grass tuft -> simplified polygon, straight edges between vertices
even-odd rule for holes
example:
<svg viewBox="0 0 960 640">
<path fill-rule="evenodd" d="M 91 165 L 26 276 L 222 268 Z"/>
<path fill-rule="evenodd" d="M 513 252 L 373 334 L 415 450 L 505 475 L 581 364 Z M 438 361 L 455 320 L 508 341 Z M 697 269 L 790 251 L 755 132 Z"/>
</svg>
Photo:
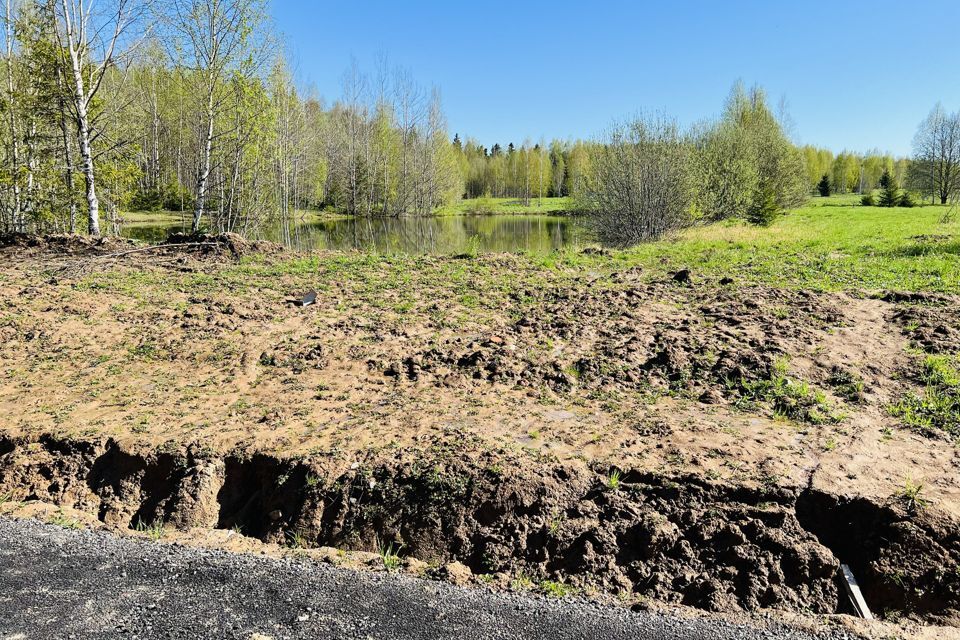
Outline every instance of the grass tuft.
<svg viewBox="0 0 960 640">
<path fill-rule="evenodd" d="M 945 436 L 952 439 L 960 439 L 960 358 L 947 356 L 927 356 L 924 361 L 919 379 L 927 386 L 923 394 L 909 393 L 890 409 L 892 415 L 901 419 L 905 425 L 929 436 L 941 437 Z"/>
</svg>

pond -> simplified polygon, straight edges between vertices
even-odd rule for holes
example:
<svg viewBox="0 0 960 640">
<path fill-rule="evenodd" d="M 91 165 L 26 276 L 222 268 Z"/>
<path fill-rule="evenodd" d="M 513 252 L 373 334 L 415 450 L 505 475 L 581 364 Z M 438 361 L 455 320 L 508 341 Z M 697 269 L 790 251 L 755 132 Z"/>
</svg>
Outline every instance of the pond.
<svg viewBox="0 0 960 640">
<path fill-rule="evenodd" d="M 456 216 L 434 217 L 313 219 L 298 223 L 292 232 L 292 237 L 286 244 L 299 250 L 361 250 L 381 253 L 440 254 L 456 254 L 472 252 L 515 252 L 546 253 L 567 247 L 575 247 L 586 242 L 589 236 L 584 220 L 579 218 L 543 215 L 495 215 L 477 216 Z M 180 222 L 162 224 L 140 223 L 124 227 L 123 236 L 151 242 L 161 242 L 170 232 L 187 230 Z M 283 237 L 278 225 L 261 233 L 262 239 L 283 242 Z"/>
</svg>

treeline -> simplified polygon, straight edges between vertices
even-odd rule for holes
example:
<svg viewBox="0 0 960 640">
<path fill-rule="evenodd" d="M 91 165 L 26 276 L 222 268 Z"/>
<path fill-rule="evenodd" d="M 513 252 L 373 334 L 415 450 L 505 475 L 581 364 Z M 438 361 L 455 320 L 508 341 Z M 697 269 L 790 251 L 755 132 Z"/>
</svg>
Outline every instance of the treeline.
<svg viewBox="0 0 960 640">
<path fill-rule="evenodd" d="M 869 194 L 875 190 L 883 187 L 881 181 L 886 171 L 894 177 L 898 184 L 907 185 L 912 160 L 905 158 L 896 158 L 891 155 L 875 151 L 864 154 L 845 151 L 835 154 L 829 150 L 807 145 L 801 148 L 805 161 L 807 182 L 810 192 L 817 194 Z"/>
<path fill-rule="evenodd" d="M 124 209 L 170 209 L 188 212 L 196 230 L 203 224 L 219 231 L 253 232 L 273 217 L 289 222 L 297 209 L 330 206 L 347 213 L 392 215 L 429 211 L 462 195 L 463 183 L 436 91 L 423 90 L 405 72 L 381 70 L 371 78 L 352 68 L 344 77 L 342 98 L 330 107 L 297 87 L 270 25 L 264 0 L 171 0 L 154 4 L 131 0 L 106 0 L 96 3 L 73 0 L 7 0 L 4 13 L 5 55 L 0 142 L 4 156 L 0 173 L 0 227 L 6 230 L 77 231 L 99 234 L 101 215 L 116 232 Z"/>
<path fill-rule="evenodd" d="M 720 120 L 680 133 L 670 126 L 648 122 L 621 129 L 606 140 L 534 142 L 486 147 L 476 141 L 449 135 L 438 91 L 419 86 L 408 73 L 380 64 L 372 75 L 353 67 L 344 75 L 341 98 L 329 105 L 297 85 L 268 17 L 266 0 L 98 0 L 5 0 L 3 85 L 0 89 L 0 229 L 101 233 L 101 218 L 113 233 L 120 229 L 123 211 L 149 209 L 183 210 L 196 228 L 255 234 L 266 222 L 280 219 L 289 231 L 297 210 L 328 207 L 347 214 L 389 216 L 427 213 L 461 198 L 571 196 L 583 210 L 595 206 L 608 180 L 641 180 L 641 175 L 624 176 L 611 158 L 630 165 L 656 148 L 669 149 L 670 163 L 683 156 L 683 193 L 690 185 L 689 217 L 713 219 L 735 216 L 761 221 L 815 193 L 872 193 L 888 173 L 899 190 L 901 186 L 946 203 L 960 183 L 960 116 L 935 109 L 918 131 L 913 160 L 897 159 L 878 153 L 860 155 L 792 145 L 758 90 L 735 89 Z"/>
</svg>

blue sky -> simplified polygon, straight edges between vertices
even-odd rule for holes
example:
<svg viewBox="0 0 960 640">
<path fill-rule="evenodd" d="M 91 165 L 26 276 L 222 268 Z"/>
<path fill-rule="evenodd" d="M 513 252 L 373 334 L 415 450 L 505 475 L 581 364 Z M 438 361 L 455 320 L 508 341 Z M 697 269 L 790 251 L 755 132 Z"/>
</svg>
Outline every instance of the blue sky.
<svg viewBox="0 0 960 640">
<path fill-rule="evenodd" d="M 487 145 L 538 139 L 588 137 L 601 132 L 612 120 L 641 110 L 664 111 L 686 125 L 717 114 L 735 80 L 763 85 L 775 104 L 785 98 L 798 142 L 861 151 L 875 148 L 907 155 L 916 126 L 938 100 L 951 110 L 960 109 L 960 52 L 956 31 L 960 23 L 960 0 L 871 1 L 715 0 L 603 1 L 480 0 L 475 2 L 411 0 L 273 0 L 273 16 L 296 63 L 298 78 L 330 101 L 338 97 L 341 77 L 353 58 L 371 72 L 380 53 L 394 66 L 406 67 L 421 84 L 439 86 L 451 131 L 474 137 Z"/>
</svg>

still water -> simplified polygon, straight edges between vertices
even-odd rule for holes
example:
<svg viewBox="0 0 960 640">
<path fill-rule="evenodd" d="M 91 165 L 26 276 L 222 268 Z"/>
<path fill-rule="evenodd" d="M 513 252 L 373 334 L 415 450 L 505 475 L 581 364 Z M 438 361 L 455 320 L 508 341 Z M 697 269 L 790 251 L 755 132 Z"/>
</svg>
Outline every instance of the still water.
<svg viewBox="0 0 960 640">
<path fill-rule="evenodd" d="M 361 250 L 381 253 L 442 254 L 456 254 L 470 252 L 516 252 L 545 253 L 567 247 L 575 247 L 586 242 L 589 235 L 583 220 L 577 218 L 540 215 L 490 215 L 484 216 L 411 217 L 399 218 L 348 218 L 305 221 L 296 225 L 287 244 L 300 250 Z M 123 230 L 123 236 L 151 242 L 161 242 L 170 232 L 186 230 L 180 223 L 157 225 L 153 224 L 131 225 Z M 260 238 L 282 243 L 283 237 L 279 226 L 264 231 Z"/>
</svg>

